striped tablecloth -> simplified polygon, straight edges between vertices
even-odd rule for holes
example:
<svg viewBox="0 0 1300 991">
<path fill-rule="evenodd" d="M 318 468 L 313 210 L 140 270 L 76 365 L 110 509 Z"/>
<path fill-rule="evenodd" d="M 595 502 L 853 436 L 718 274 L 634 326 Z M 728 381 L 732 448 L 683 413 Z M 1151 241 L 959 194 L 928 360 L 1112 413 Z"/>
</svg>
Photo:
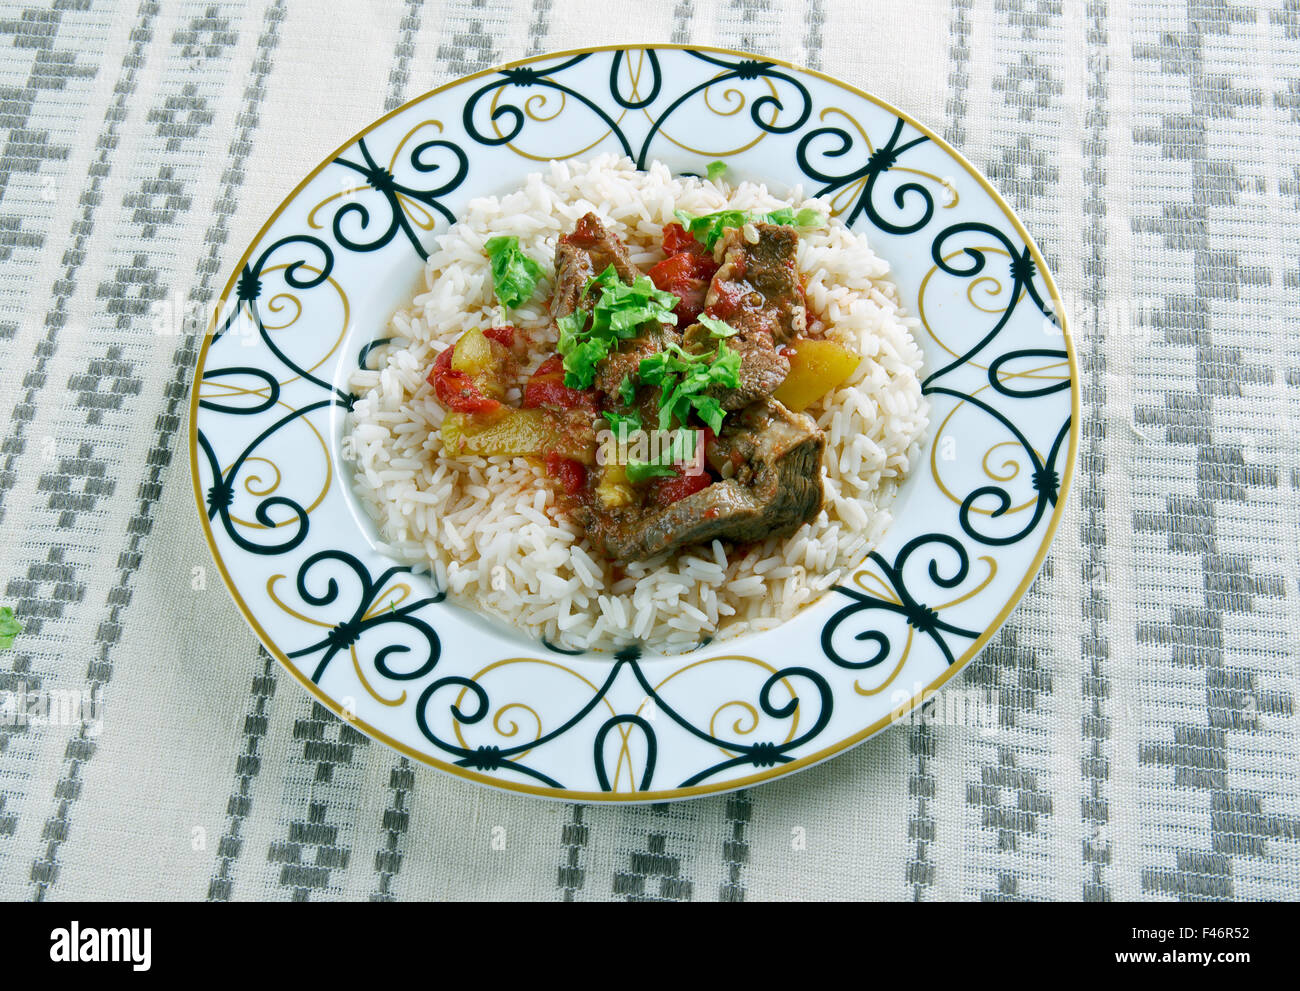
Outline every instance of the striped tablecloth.
<svg viewBox="0 0 1300 991">
<path fill-rule="evenodd" d="M 0 399 L 0 598 L 25 628 L 0 658 L 0 835 L 0 897 L 211 899 L 522 898 L 535 899 L 1260 899 L 1300 897 L 1300 624 L 1295 623 L 1300 550 L 1300 309 L 1300 2 L 1003 0 L 676 0 L 379 0 L 336 4 L 325 0 L 0 2 Z M 1046 568 L 1013 618 L 952 689 L 996 702 L 996 724 L 898 726 L 832 762 L 748 792 L 661 807 L 580 807 L 491 792 L 414 765 L 324 712 L 261 650 L 222 586 L 197 528 L 187 467 L 186 403 L 197 339 L 156 332 L 158 308 L 208 304 L 262 220 L 320 158 L 385 109 L 458 75 L 544 49 L 654 40 L 722 45 L 806 63 L 873 91 L 936 128 L 988 174 L 1038 237 L 1065 295 L 1082 367 L 1083 435 L 1075 489 Z M 48 718 L 13 706 L 17 697 L 55 702 Z"/>
</svg>

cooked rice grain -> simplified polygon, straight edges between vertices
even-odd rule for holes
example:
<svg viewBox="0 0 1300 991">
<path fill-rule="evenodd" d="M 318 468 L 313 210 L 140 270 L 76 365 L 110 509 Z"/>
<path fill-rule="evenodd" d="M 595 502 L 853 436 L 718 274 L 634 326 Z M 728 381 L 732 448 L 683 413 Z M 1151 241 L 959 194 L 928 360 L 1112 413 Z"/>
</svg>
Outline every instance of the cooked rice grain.
<svg viewBox="0 0 1300 991">
<path fill-rule="evenodd" d="M 529 372 L 555 349 L 546 306 L 556 241 L 592 209 L 628 243 L 633 260 L 644 269 L 661 259 L 660 236 L 676 208 L 699 215 L 724 209 L 767 211 L 790 205 L 829 211 L 826 202 L 805 199 L 797 189 L 784 201 L 759 184 L 674 178 L 660 162 L 639 173 L 627 159 L 604 156 L 586 163 L 554 162 L 512 195 L 471 200 L 460 223 L 439 238 L 425 268 L 425 289 L 391 318 L 392 342 L 371 351 L 371 369 L 355 372 L 351 387 L 360 396 L 350 420 L 350 441 L 355 457 L 354 491 L 375 520 L 388 554 L 430 572 L 452 599 L 560 647 L 611 649 L 634 642 L 668 654 L 689 650 L 706 637 L 722 639 L 777 626 L 845 576 L 880 539 L 891 522 L 890 503 L 918 453 L 928 421 L 920 386 L 921 353 L 911 334 L 918 321 L 904 316 L 886 263 L 839 221 L 801 236 L 797 263 L 806 275 L 810 325 L 865 356 L 849 382 L 809 410 L 828 437 L 823 469 L 825 504 L 817 518 L 789 537 L 731 549 L 718 542 L 623 566 L 620 574 L 593 550 L 580 529 L 560 515 L 551 483 L 540 467 L 522 458 L 443 458 L 438 430 L 444 415 L 424 377 L 437 354 L 470 328 L 513 323 L 531 342 Z M 532 302 L 508 314 L 495 302 L 484 242 L 496 235 L 512 235 L 548 272 Z"/>
</svg>

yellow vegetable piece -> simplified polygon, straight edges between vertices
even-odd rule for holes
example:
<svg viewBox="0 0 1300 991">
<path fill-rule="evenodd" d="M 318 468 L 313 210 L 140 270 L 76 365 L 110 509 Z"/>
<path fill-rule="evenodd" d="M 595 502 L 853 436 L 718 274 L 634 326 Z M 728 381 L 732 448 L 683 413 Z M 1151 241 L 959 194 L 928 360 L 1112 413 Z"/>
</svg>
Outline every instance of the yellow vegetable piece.
<svg viewBox="0 0 1300 991">
<path fill-rule="evenodd" d="M 801 412 L 841 385 L 853 374 L 861 359 L 857 353 L 835 342 L 827 340 L 800 339 L 793 343 L 794 354 L 790 358 L 790 372 L 773 394 L 774 398 L 792 411 Z"/>
<path fill-rule="evenodd" d="M 603 465 L 596 489 L 596 494 L 606 508 L 616 508 L 630 505 L 635 497 L 633 489 L 627 478 L 625 466 L 614 463 Z"/>
<path fill-rule="evenodd" d="M 505 366 L 508 352 L 500 343 L 490 340 L 476 327 L 462 334 L 453 348 L 451 366 L 453 370 L 469 375 L 479 390 L 486 396 L 500 400 L 505 397 Z"/>
<path fill-rule="evenodd" d="M 455 370 L 472 376 L 489 371 L 492 361 L 491 343 L 479 329 L 473 328 L 463 334 L 455 344 L 450 366 Z"/>
<path fill-rule="evenodd" d="M 556 431 L 551 420 L 542 409 L 509 409 L 485 423 L 484 418 L 450 411 L 444 419 L 440 432 L 446 453 L 453 455 L 503 456 L 540 458 L 552 451 L 587 464 L 594 464 L 594 448 L 581 444 L 578 439 Z"/>
</svg>

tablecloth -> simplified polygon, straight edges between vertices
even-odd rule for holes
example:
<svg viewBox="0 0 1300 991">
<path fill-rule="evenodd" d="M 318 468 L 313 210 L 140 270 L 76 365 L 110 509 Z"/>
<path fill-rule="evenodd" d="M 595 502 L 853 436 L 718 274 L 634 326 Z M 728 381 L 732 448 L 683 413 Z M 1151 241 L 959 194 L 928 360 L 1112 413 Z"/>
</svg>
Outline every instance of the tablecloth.
<svg viewBox="0 0 1300 991">
<path fill-rule="evenodd" d="M 0 665 L 0 897 L 7 899 L 1042 899 L 1271 899 L 1300 897 L 1300 632 L 1295 621 L 1300 529 L 1300 314 L 1293 302 L 1300 284 L 1300 1 L 734 0 L 379 0 L 339 3 L 322 0 L 36 0 L 0 3 L 0 391 L 0 597 L 23 625 Z M 892 728 L 833 761 L 745 792 L 651 807 L 579 806 L 490 791 L 414 764 L 323 711 L 260 647 L 223 587 L 200 534 L 188 474 L 186 402 L 199 339 L 158 331 L 158 307 L 209 304 L 262 221 L 319 159 L 386 109 L 456 76 L 549 48 L 652 41 L 695 42 L 763 53 L 822 69 L 881 96 L 939 131 L 989 176 L 1037 237 L 1063 291 L 1082 374 L 1082 441 L 1073 492 L 1045 568 L 1008 624 L 947 691 L 997 703 L 993 722 L 936 717 Z"/>
</svg>

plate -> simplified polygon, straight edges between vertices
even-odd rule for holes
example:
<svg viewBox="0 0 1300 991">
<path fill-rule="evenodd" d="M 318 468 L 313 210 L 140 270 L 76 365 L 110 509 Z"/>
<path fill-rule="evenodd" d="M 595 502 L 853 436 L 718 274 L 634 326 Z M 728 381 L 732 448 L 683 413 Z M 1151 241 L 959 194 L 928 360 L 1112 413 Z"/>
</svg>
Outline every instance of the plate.
<svg viewBox="0 0 1300 991">
<path fill-rule="evenodd" d="M 408 103 L 370 125 L 313 170 L 271 216 L 232 273 L 200 353 L 191 402 L 191 474 L 204 535 L 234 600 L 268 649 L 319 701 L 358 729 L 418 760 L 481 784 L 556 798 L 586 801 L 663 801 L 754 785 L 831 757 L 909 713 L 970 661 L 1006 618 L 1035 577 L 1063 509 L 1078 440 L 1078 372 L 1055 287 L 1030 235 L 986 179 L 928 128 L 873 96 L 824 74 L 740 51 L 666 46 L 588 49 L 543 55 L 465 77 Z M 894 503 L 895 522 L 880 545 L 840 584 L 781 626 L 675 656 L 558 652 L 448 601 L 427 575 L 413 573 L 377 551 L 375 529 L 351 493 L 342 443 L 349 377 L 421 276 L 426 250 L 474 196 L 508 193 L 549 159 L 585 159 L 606 151 L 696 174 L 720 158 L 739 176 L 830 197 L 835 212 L 889 262 L 923 348 L 931 424 L 923 455 Z"/>
</svg>

